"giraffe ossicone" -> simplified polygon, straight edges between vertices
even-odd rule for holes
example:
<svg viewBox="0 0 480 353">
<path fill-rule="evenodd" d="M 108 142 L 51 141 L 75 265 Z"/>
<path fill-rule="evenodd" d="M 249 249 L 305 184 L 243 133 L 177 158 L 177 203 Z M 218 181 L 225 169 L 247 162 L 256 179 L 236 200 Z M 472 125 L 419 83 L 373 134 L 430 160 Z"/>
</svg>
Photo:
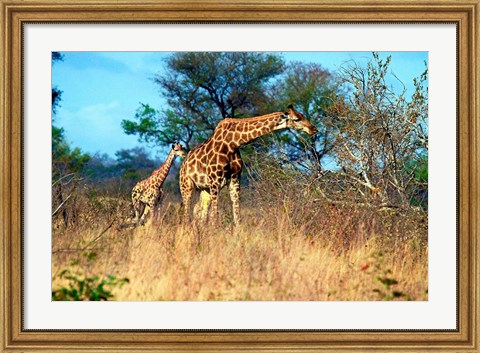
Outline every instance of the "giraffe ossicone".
<svg viewBox="0 0 480 353">
<path fill-rule="evenodd" d="M 240 220 L 240 207 L 239 203 L 240 187 L 240 175 L 243 164 L 240 154 L 239 148 L 248 142 L 273 131 L 287 128 L 291 128 L 312 135 L 318 132 L 316 127 L 290 105 L 287 112 L 277 112 L 262 116 L 242 119 L 227 118 L 219 122 L 213 133 L 207 140 L 190 151 L 180 169 L 180 187 L 183 203 L 183 215 L 185 220 L 190 220 L 190 211 L 193 193 L 195 189 L 201 190 L 200 204 L 196 205 L 194 212 L 202 218 L 206 217 L 208 208 L 210 208 L 210 215 L 214 224 L 217 220 L 218 206 L 218 193 L 228 183 L 233 212 L 233 222 L 237 226 Z"/>
<path fill-rule="evenodd" d="M 160 199 L 162 194 L 162 187 L 176 156 L 180 156 L 186 159 L 186 155 L 181 145 L 176 141 L 172 146 L 172 147 L 164 163 L 157 169 L 148 178 L 138 182 L 132 190 L 131 196 L 135 214 L 135 225 L 142 224 L 145 222 L 146 218 L 151 211 L 154 210 Z"/>
</svg>

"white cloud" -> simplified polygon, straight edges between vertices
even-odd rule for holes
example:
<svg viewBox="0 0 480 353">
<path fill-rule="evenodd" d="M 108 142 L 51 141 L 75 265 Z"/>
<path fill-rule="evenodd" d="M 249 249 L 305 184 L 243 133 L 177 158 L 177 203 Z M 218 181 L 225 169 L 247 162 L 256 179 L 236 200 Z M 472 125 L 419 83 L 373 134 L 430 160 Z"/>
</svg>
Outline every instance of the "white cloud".
<svg viewBox="0 0 480 353">
<path fill-rule="evenodd" d="M 152 52 L 100 52 L 99 55 L 110 60 L 115 61 L 121 64 L 126 67 L 130 70 L 135 73 L 139 73 L 151 75 L 161 69 L 163 65 L 162 59 L 165 55 L 164 53 Z"/>
</svg>

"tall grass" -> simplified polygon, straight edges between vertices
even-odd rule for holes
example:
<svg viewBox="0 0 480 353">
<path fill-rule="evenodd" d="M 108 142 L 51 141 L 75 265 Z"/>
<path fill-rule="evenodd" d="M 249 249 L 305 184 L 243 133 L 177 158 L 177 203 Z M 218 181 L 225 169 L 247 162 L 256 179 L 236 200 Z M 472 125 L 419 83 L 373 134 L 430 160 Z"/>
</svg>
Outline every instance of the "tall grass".
<svg viewBox="0 0 480 353">
<path fill-rule="evenodd" d="M 53 288 L 65 286 L 65 281 L 58 274 L 73 267 L 87 276 L 111 276 L 130 279 L 122 288 L 112 288 L 113 300 L 296 300 L 428 300 L 428 255 L 426 215 L 418 211 L 380 210 L 352 205 L 335 205 L 321 200 L 315 192 L 294 187 L 298 180 L 259 179 L 242 190 L 241 224 L 235 228 L 231 225 L 231 211 L 226 190 L 221 193 L 220 222 L 216 227 L 198 223 L 188 225 L 181 223 L 178 198 L 167 196 L 155 218 L 139 228 L 122 227 L 130 215 L 131 209 L 127 196 L 89 196 L 87 190 L 76 198 L 79 217 L 75 226 L 57 225 L 53 230 Z"/>
</svg>

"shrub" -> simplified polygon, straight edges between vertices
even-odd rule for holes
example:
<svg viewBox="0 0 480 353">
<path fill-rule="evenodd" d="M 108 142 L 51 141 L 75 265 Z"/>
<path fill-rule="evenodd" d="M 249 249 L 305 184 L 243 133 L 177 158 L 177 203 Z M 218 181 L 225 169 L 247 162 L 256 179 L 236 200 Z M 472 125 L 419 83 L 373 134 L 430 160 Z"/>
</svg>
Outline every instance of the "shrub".
<svg viewBox="0 0 480 353">
<path fill-rule="evenodd" d="M 68 282 L 67 286 L 63 286 L 55 290 L 52 290 L 52 301 L 106 301 L 114 297 L 110 290 L 117 286 L 121 288 L 124 284 L 129 282 L 129 278 L 124 278 L 118 279 L 114 276 L 110 275 L 105 278 L 100 279 L 99 276 L 87 277 L 86 275 L 78 274 L 72 274 L 70 270 L 66 269 L 59 274 L 59 278 L 66 279 Z M 108 291 L 105 287 L 109 287 Z"/>
</svg>

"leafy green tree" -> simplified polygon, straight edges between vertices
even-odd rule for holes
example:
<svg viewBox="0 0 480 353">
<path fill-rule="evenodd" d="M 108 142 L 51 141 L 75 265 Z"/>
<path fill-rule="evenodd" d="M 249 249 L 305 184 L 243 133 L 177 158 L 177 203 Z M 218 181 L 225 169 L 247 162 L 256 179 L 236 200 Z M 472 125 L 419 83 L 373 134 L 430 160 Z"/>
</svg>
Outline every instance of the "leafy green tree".
<svg viewBox="0 0 480 353">
<path fill-rule="evenodd" d="M 234 52 L 190 52 L 186 53 L 174 53 L 165 59 L 165 72 L 157 74 L 153 80 L 158 84 L 162 95 L 167 101 L 169 108 L 160 111 L 156 111 L 146 104 L 141 104 L 132 120 L 124 120 L 121 125 L 127 134 L 137 134 L 140 140 L 162 145 L 166 145 L 175 140 L 183 142 L 188 149 L 205 140 L 213 131 L 218 122 L 222 119 L 228 117 L 239 117 L 259 115 L 266 112 L 258 109 L 264 106 L 268 99 L 267 90 L 273 78 L 284 71 L 284 61 L 279 55 L 273 54 L 244 52 L 240 53 Z"/>
<path fill-rule="evenodd" d="M 147 177 L 162 164 L 162 161 L 151 158 L 146 150 L 142 147 L 137 147 L 130 149 L 121 149 L 115 153 L 115 159 L 106 154 L 102 154 L 98 153 L 92 156 L 87 165 L 85 175 L 88 176 L 87 182 L 95 187 L 88 193 L 92 197 L 100 195 L 114 195 L 122 197 L 129 197 L 132 188 L 136 182 Z M 176 168 L 173 165 L 172 169 Z"/>
<path fill-rule="evenodd" d="M 82 173 L 91 157 L 90 155 L 82 152 L 80 148 L 77 147 L 71 148 L 66 140 L 63 129 L 58 127 L 52 126 L 52 156 L 53 178 L 56 179 L 66 174 L 73 173 Z"/>
<path fill-rule="evenodd" d="M 192 139 L 194 129 L 189 123 L 189 119 L 174 115 L 171 110 L 167 110 L 163 114 L 159 111 L 146 104 L 141 103 L 135 114 L 133 120 L 122 120 L 122 127 L 127 134 L 137 134 L 140 142 L 144 142 L 153 145 L 167 145 L 174 141 L 182 141 L 186 143 Z"/>
<path fill-rule="evenodd" d="M 55 115 L 59 106 L 60 102 L 62 98 L 61 98 L 63 91 L 62 91 L 57 87 L 53 87 L 52 90 L 52 111 L 54 115 Z"/>
<path fill-rule="evenodd" d="M 125 179 L 135 182 L 149 175 L 152 171 L 160 166 L 160 162 L 152 160 L 144 148 L 138 147 L 130 149 L 121 149 L 115 153 L 116 159 L 116 163 L 114 167 L 117 175 L 121 176 Z"/>
<path fill-rule="evenodd" d="M 415 206 L 419 205 L 426 209 L 427 209 L 428 205 L 428 155 L 424 154 L 420 154 L 411 159 L 406 162 L 406 171 L 409 175 L 413 175 L 413 182 L 409 183 L 407 192 L 410 198 L 410 204 L 415 205 Z"/>
<path fill-rule="evenodd" d="M 333 103 L 338 92 L 338 86 L 333 75 L 319 64 L 315 63 L 292 62 L 288 64 L 284 73 L 278 80 L 277 84 L 273 85 L 269 92 L 270 97 L 268 111 L 273 110 L 276 106 L 285 107 L 291 104 L 319 129 L 319 133 L 312 138 L 308 138 L 303 134 L 286 130 L 280 134 L 276 135 L 287 147 L 287 151 L 290 159 L 297 160 L 304 158 L 306 146 L 317 167 L 322 168 L 322 161 L 331 151 L 335 143 L 335 139 L 330 126 L 326 123 L 327 116 L 326 111 Z"/>
<path fill-rule="evenodd" d="M 86 173 L 89 178 L 94 181 L 104 180 L 110 178 L 115 177 L 115 168 L 116 164 L 115 160 L 105 153 L 101 154 L 102 153 L 97 153 L 92 155 L 87 165 L 87 169 Z"/>
</svg>

